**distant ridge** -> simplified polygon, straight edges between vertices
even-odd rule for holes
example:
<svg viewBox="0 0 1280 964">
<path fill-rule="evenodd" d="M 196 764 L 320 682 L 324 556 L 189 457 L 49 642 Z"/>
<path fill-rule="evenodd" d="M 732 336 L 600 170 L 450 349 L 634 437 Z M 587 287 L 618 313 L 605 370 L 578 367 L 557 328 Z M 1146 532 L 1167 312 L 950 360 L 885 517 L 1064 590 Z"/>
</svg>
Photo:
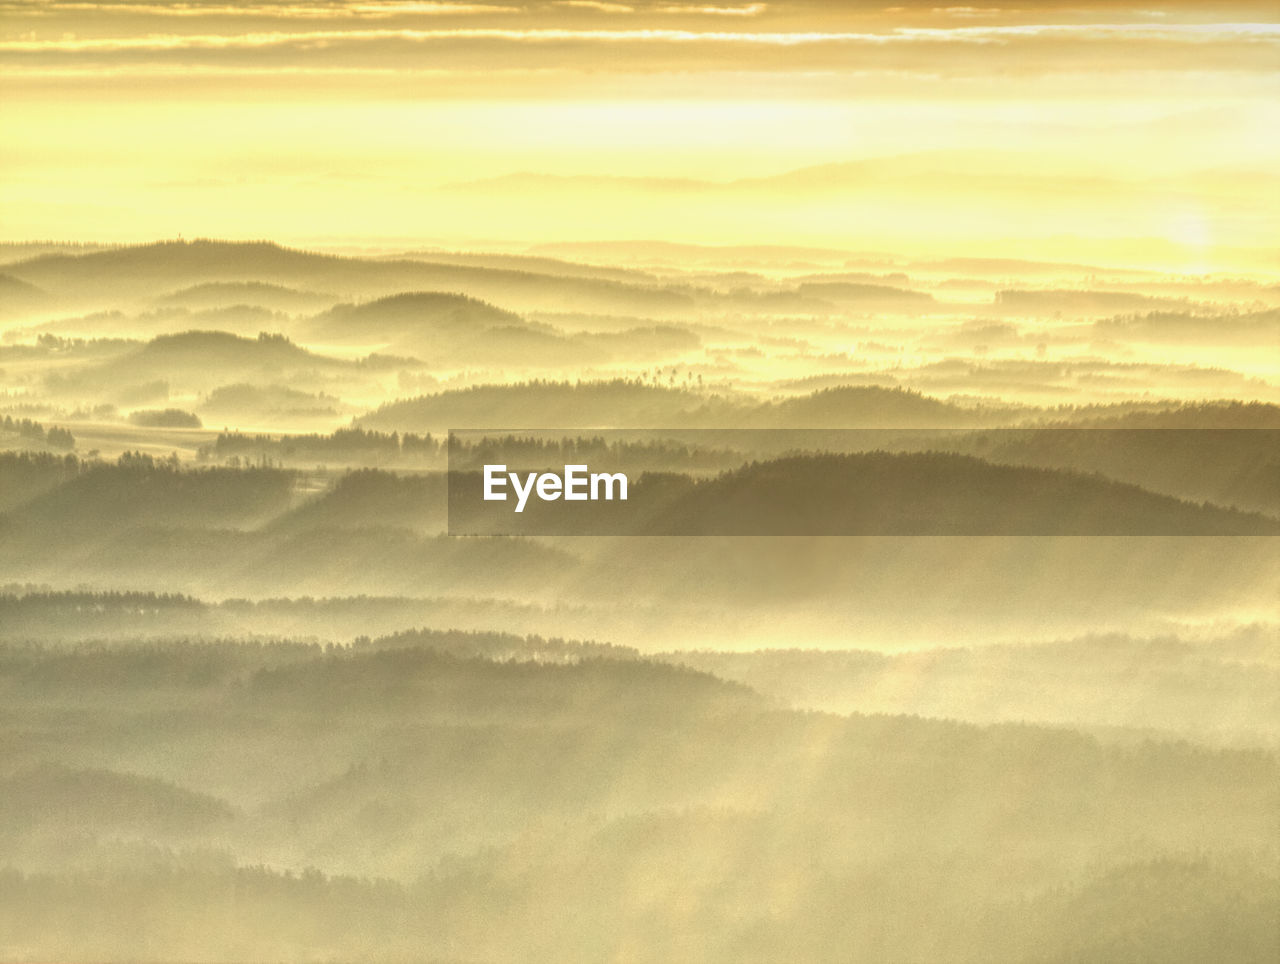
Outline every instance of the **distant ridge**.
<svg viewBox="0 0 1280 964">
<path fill-rule="evenodd" d="M 655 426 L 672 421 L 705 403 L 704 397 L 690 390 L 657 386 L 619 379 L 593 382 L 535 381 L 509 385 L 485 385 L 447 391 L 389 403 L 356 420 L 359 425 L 369 428 L 406 431 L 474 427 L 594 427 L 610 425 Z"/>
<path fill-rule="evenodd" d="M 651 534 L 982 535 L 1279 535 L 1280 520 L 1208 505 L 1196 505 L 1127 484 L 1074 472 L 992 464 L 977 458 L 943 453 L 871 453 L 848 455 L 806 455 L 754 463 L 698 484 L 663 508 L 642 531 Z"/>
<path fill-rule="evenodd" d="M 402 338 L 418 336 L 426 331 L 479 330 L 496 326 L 527 326 L 526 322 L 518 314 L 498 308 L 486 302 L 459 294 L 440 292 L 403 292 L 360 304 L 340 304 L 314 318 L 307 325 L 308 336 L 314 339 L 364 342 L 372 339 L 392 341 Z"/>
<path fill-rule="evenodd" d="M 34 285 L 7 274 L 0 273 L 0 296 L 7 297 L 38 297 L 46 295 L 45 291 Z"/>
<path fill-rule="evenodd" d="M 446 428 L 565 428 L 619 426 L 656 428 L 949 428 L 1006 425 L 1013 421 L 1009 411 L 967 408 L 904 389 L 873 386 L 844 386 L 816 391 L 810 395 L 762 403 L 691 390 L 623 380 L 572 383 L 551 381 L 477 386 L 388 403 L 357 420 L 364 427 L 416 431 Z"/>
<path fill-rule="evenodd" d="M 1103 411 L 1062 422 L 1064 426 L 1088 428 L 1232 429 L 1280 429 L 1280 405 L 1255 401 L 1221 400 L 1200 402 L 1170 402 L 1164 407 L 1144 407 L 1110 414 Z M 1132 404 L 1122 404 L 1124 408 L 1133 409 Z"/>
<path fill-rule="evenodd" d="M 215 308 L 239 305 L 254 305 L 284 311 L 313 311 L 320 307 L 334 304 L 339 300 L 336 296 L 319 292 L 298 290 L 281 285 L 255 281 L 215 281 L 197 284 L 175 291 L 156 300 L 158 304 L 180 306 L 190 308 Z"/>
<path fill-rule="evenodd" d="M 52 300 L 48 292 L 33 284 L 8 274 L 0 273 L 0 315 L 38 308 Z"/>
<path fill-rule="evenodd" d="M 272 242 L 198 240 L 161 242 L 75 255 L 58 253 L 39 256 L 8 266 L 9 274 L 28 283 L 59 291 L 68 301 L 106 296 L 133 297 L 141 285 L 173 290 L 214 282 L 253 282 L 338 292 L 345 298 L 384 295 L 387 290 L 444 290 L 523 308 L 654 313 L 680 313 L 692 308 L 692 297 L 679 291 L 611 280 L 548 275 L 535 272 L 457 264 L 435 264 L 420 260 L 374 260 L 317 253 L 284 247 Z"/>
</svg>

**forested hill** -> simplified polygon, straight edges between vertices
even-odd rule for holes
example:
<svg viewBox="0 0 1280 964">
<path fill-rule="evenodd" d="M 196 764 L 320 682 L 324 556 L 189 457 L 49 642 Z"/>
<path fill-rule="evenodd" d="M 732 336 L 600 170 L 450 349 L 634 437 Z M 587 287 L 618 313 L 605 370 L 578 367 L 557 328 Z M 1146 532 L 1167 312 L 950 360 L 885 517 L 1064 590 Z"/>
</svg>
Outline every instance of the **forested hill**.
<svg viewBox="0 0 1280 964">
<path fill-rule="evenodd" d="M 1153 535 L 1280 535 L 1280 521 L 1206 505 L 1195 505 L 1103 478 L 1068 472 L 992 464 L 976 458 L 937 453 L 904 454 L 868 453 L 855 455 L 801 456 L 756 463 L 695 485 L 675 501 L 656 525 L 656 532 L 711 531 L 752 533 L 1002 535 L 1102 534 Z"/>
<path fill-rule="evenodd" d="M 357 421 L 363 426 L 385 430 L 425 431 L 455 428 L 568 428 L 604 426 L 658 428 L 950 428 L 1010 424 L 1014 415 L 1007 409 L 989 411 L 948 403 L 906 389 L 869 386 L 844 386 L 820 390 L 805 396 L 764 403 L 732 395 L 708 394 L 685 387 L 655 385 L 635 380 L 618 379 L 592 382 L 534 381 L 510 385 L 483 385 L 388 403 Z"/>
<path fill-rule="evenodd" d="M 413 292 L 397 294 L 362 304 L 341 304 L 315 317 L 307 326 L 308 337 L 317 341 L 346 341 L 395 340 L 418 335 L 424 331 L 447 333 L 466 332 L 498 326 L 525 326 L 525 321 L 518 315 L 473 298 L 438 292 Z"/>
<path fill-rule="evenodd" d="M 57 292 L 64 301 L 130 295 L 142 287 L 174 290 L 212 282 L 256 282 L 339 293 L 344 296 L 379 297 L 396 290 L 444 290 L 527 308 L 619 311 L 658 314 L 682 313 L 693 307 L 690 296 L 672 289 L 597 278 L 569 277 L 463 264 L 434 264 L 420 259 L 374 260 L 323 254 L 287 248 L 268 242 L 194 241 L 169 241 L 79 254 L 49 253 L 7 266 L 7 273 L 17 280 Z"/>
<path fill-rule="evenodd" d="M 456 486 L 449 503 L 453 531 L 508 532 L 576 534 L 708 535 L 931 535 L 1016 536 L 1083 535 L 1280 535 L 1280 520 L 1210 505 L 1193 504 L 1104 478 L 1067 471 L 994 464 L 973 457 L 944 453 L 869 453 L 840 455 L 804 455 L 754 462 L 703 480 L 675 474 L 646 473 L 630 486 L 628 501 L 571 502 L 530 500 L 518 515 L 505 502 L 479 502 L 480 479 Z"/>
<path fill-rule="evenodd" d="M 428 639 L 402 636 L 344 647 L 168 640 L 143 645 L 55 648 L 0 644 L 0 692 L 29 739 L 16 740 L 0 785 L 0 842 L 19 867 L 0 872 L 0 954 L 21 960 L 23 947 L 54 945 L 57 959 L 132 959 L 142 941 L 151 959 L 244 959 L 246 947 L 291 959 L 505 960 L 516 947 L 540 960 L 615 961 L 642 947 L 638 960 L 762 960 L 1031 961 L 1046 947 L 1069 948 L 1063 960 L 1135 960 L 1134 948 L 1178 946 L 1155 960 L 1274 960 L 1275 753 L 1149 741 L 1121 747 L 1069 730 L 1022 725 L 982 726 L 907 716 L 795 712 L 708 673 L 648 660 L 586 658 L 573 662 L 501 661 L 440 651 Z M 639 885 L 664 897 L 637 913 L 632 896 Z M 921 905 L 938 929 L 919 928 Z M 1081 919 L 1107 923 L 1081 932 Z"/>
</svg>

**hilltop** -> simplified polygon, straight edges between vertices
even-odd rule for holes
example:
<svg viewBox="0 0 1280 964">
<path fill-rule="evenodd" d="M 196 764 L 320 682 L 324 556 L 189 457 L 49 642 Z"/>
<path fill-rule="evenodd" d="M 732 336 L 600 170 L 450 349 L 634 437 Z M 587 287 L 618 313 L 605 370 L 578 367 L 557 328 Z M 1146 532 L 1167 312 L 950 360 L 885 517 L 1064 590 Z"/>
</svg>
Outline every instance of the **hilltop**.
<svg viewBox="0 0 1280 964">
<path fill-rule="evenodd" d="M 1009 424 L 1009 412 L 968 408 L 903 389 L 872 386 L 844 386 L 819 390 L 804 396 L 768 402 L 630 380 L 586 382 L 537 381 L 508 385 L 483 385 L 391 402 L 356 420 L 365 427 L 416 431 L 451 428 L 578 428 L 601 427 L 770 429 L 911 428 L 946 428 Z"/>
<path fill-rule="evenodd" d="M 335 304 L 339 299 L 334 295 L 291 288 L 282 285 L 251 281 L 243 282 L 219 281 L 198 284 L 181 289 L 157 299 L 157 304 L 195 309 L 223 308 L 243 305 L 258 306 L 276 311 L 295 312 L 312 311 Z"/>
<path fill-rule="evenodd" d="M 449 333 L 468 332 L 501 326 L 526 326 L 526 322 L 517 314 L 464 295 L 441 292 L 404 292 L 361 304 L 341 304 L 313 318 L 306 328 L 310 340 L 350 342 L 413 340 L 430 333 Z"/>
<path fill-rule="evenodd" d="M 595 382 L 533 381 L 510 385 L 485 385 L 453 390 L 390 403 L 356 420 L 359 425 L 370 428 L 418 431 L 466 427 L 489 428 L 588 427 L 614 425 L 654 427 L 679 423 L 683 416 L 706 403 L 706 398 L 691 390 L 656 386 L 621 379 Z"/>
</svg>

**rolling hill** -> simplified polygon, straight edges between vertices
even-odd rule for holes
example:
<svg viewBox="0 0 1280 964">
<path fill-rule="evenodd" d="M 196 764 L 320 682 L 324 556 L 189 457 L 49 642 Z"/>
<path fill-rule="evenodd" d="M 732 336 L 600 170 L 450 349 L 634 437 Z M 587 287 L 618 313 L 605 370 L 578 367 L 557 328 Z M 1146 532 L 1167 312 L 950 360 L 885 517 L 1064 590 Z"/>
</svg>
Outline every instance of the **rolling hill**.
<svg viewBox="0 0 1280 964">
<path fill-rule="evenodd" d="M 384 430 L 427 431 L 454 428 L 537 428 L 627 426 L 649 427 L 682 424 L 692 411 L 707 406 L 704 397 L 690 390 L 639 384 L 630 380 L 587 382 L 534 381 L 511 385 L 482 385 L 393 402 L 357 419 L 359 426 Z"/>
<path fill-rule="evenodd" d="M 345 298 L 382 296 L 392 291 L 431 290 L 453 291 L 522 309 L 602 311 L 666 316 L 688 312 L 694 303 L 688 295 L 668 289 L 596 278 L 565 278 L 528 271 L 455 264 L 435 264 L 418 260 L 377 260 L 329 255 L 285 248 L 272 242 L 172 241 L 79 254 L 50 253 L 10 265 L 7 272 L 15 279 L 56 291 L 65 303 L 99 302 L 104 299 L 133 299 L 139 290 L 175 290 L 216 282 L 263 283 L 307 290 L 336 291 Z"/>
<path fill-rule="evenodd" d="M 905 454 L 871 453 L 835 456 L 801 456 L 753 464 L 698 484 L 674 499 L 644 531 L 652 534 L 978 535 L 1280 535 L 1280 521 L 1205 505 L 1195 505 L 1092 475 L 991 464 L 975 458 L 937 453 Z"/>
<path fill-rule="evenodd" d="M 518 515 L 505 503 L 481 503 L 481 485 L 462 481 L 450 495 L 450 525 L 453 532 L 554 534 L 852 536 L 1097 536 L 1280 535 L 1280 519 L 1208 505 L 1197 505 L 1096 475 L 991 463 L 973 457 L 939 452 L 893 453 L 882 451 L 842 455 L 800 455 L 753 462 L 707 479 L 652 473 L 631 481 L 628 500 L 575 503 L 530 499 Z"/>
<path fill-rule="evenodd" d="M 80 396 L 111 396 L 120 399 L 122 404 L 136 404 L 124 399 L 132 389 L 142 385 L 152 392 L 148 397 L 166 397 L 170 387 L 187 392 L 210 392 L 227 384 L 246 383 L 264 386 L 287 383 L 297 390 L 324 390 L 338 378 L 361 379 L 373 372 L 394 367 L 420 367 L 416 360 L 373 355 L 360 360 L 345 360 L 309 351 L 280 334 L 259 333 L 255 339 L 221 331 L 184 331 L 176 334 L 160 335 L 109 360 L 48 375 L 44 381 L 50 392 Z"/>
<path fill-rule="evenodd" d="M 295 289 L 276 284 L 250 281 L 246 282 L 225 281 L 203 283 L 177 290 L 156 300 L 159 305 L 183 307 L 194 310 L 222 308 L 243 305 L 263 307 L 271 310 L 295 313 L 312 312 L 335 304 L 339 299 L 334 295 Z"/>
<path fill-rule="evenodd" d="M 510 385 L 483 385 L 388 403 L 357 420 L 363 427 L 416 431 L 456 428 L 576 428 L 605 427 L 761 429 L 808 429 L 951 428 L 1006 424 L 1013 419 L 1009 411 L 968 408 L 902 389 L 871 386 L 840 386 L 773 402 L 762 402 L 626 380 L 579 382 L 536 381 Z"/>
<path fill-rule="evenodd" d="M 497 327 L 517 327 L 527 324 L 519 315 L 467 296 L 442 292 L 405 292 L 377 299 L 367 303 L 338 305 L 312 319 L 305 328 L 307 340 L 346 343 L 393 342 L 426 340 L 432 335 L 467 334 Z"/>
</svg>

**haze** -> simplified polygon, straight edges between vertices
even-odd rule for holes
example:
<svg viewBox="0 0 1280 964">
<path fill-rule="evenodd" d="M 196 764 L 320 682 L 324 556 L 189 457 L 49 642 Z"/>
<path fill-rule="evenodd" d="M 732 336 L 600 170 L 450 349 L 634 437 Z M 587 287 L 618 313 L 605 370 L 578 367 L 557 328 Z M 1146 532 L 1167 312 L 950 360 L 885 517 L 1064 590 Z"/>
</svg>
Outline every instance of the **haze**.
<svg viewBox="0 0 1280 964">
<path fill-rule="evenodd" d="M 307 244 L 656 237 L 701 242 L 817 243 L 908 252 L 1019 250 L 1035 256 L 1199 270 L 1276 267 L 1280 41 L 1271 4 L 1172 4 L 1149 10 L 1112 3 L 952 7 L 777 2 L 756 4 L 580 3 L 53 3 L 10 0 L 0 23 L 3 125 L 11 134 L 3 161 L 3 236 L 122 241 L 179 236 L 262 237 Z"/>
<path fill-rule="evenodd" d="M 40 961 L 945 962 L 1276 962 L 1280 953 L 1280 311 L 1277 14 L 1274 4 L 1025 3 L 976 8 L 815 2 L 511 2 L 0 0 L 0 959 Z M 519 472 L 627 473 L 628 501 L 474 503 L 485 464 Z"/>
</svg>

